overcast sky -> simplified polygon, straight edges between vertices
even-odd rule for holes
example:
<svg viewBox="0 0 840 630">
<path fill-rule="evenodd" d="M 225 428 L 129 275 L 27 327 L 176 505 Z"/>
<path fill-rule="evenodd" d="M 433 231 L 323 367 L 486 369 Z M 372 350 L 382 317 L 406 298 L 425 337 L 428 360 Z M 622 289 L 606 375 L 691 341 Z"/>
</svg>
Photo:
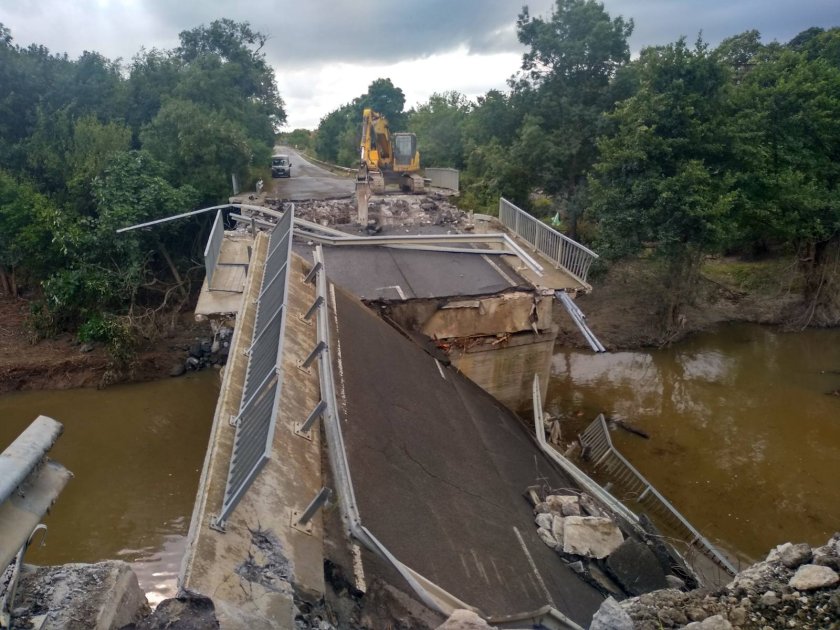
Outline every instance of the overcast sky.
<svg viewBox="0 0 840 630">
<path fill-rule="evenodd" d="M 457 90 L 473 98 L 493 88 L 506 88 L 506 80 L 518 70 L 522 52 L 515 35 L 515 21 L 523 3 L 528 5 L 532 15 L 549 15 L 554 0 L 338 0 L 265 0 L 251 3 L 209 0 L 0 0 L 0 21 L 11 30 L 16 44 L 38 43 L 75 57 L 85 50 L 94 50 L 110 58 L 129 59 L 142 48 L 171 48 L 177 45 L 179 32 L 222 17 L 250 22 L 255 29 L 271 36 L 265 51 L 276 71 L 279 88 L 286 103 L 289 128 L 315 127 L 322 116 L 364 92 L 375 78 L 388 77 L 407 94 L 407 107 L 426 100 L 432 92 Z M 840 0 L 604 0 L 605 7 L 612 16 L 633 17 L 636 27 L 630 43 L 634 52 L 647 45 L 671 43 L 684 34 L 693 42 L 699 32 L 714 46 L 723 38 L 754 28 L 761 32 L 765 42 L 776 40 L 784 42 L 806 28 L 840 26 Z"/>
</svg>

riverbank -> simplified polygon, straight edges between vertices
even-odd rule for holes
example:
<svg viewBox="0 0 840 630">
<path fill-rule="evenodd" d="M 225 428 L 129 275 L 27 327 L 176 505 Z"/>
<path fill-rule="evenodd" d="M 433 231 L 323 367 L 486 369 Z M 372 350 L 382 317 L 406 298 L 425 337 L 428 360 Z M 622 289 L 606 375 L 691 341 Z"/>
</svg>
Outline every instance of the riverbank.
<svg viewBox="0 0 840 630">
<path fill-rule="evenodd" d="M 80 344 L 74 335 L 66 334 L 33 343 L 26 323 L 29 301 L 2 296 L 0 300 L 0 394 L 13 391 L 75 388 L 80 387 L 101 387 L 122 382 L 139 382 L 166 377 L 174 364 L 183 363 L 187 351 L 197 338 L 209 337 L 208 324 L 195 322 L 191 311 L 181 313 L 173 330 L 163 333 L 155 340 L 142 346 L 127 368 L 115 368 L 103 344 Z"/>
<path fill-rule="evenodd" d="M 792 314 L 802 300 L 801 287 L 792 262 L 780 259 L 747 262 L 732 258 L 708 259 L 703 266 L 694 304 L 684 307 L 677 330 L 664 331 L 661 324 L 667 296 L 662 269 L 656 262 L 649 260 L 624 261 L 613 264 L 605 271 L 591 278 L 592 292 L 577 299 L 577 303 L 586 315 L 588 324 L 609 351 L 647 347 L 658 347 L 681 340 L 691 334 L 724 322 L 744 322 L 786 326 L 790 324 Z M 560 327 L 557 344 L 566 347 L 585 347 L 585 341 L 569 317 L 557 305 L 554 318 Z"/>
</svg>

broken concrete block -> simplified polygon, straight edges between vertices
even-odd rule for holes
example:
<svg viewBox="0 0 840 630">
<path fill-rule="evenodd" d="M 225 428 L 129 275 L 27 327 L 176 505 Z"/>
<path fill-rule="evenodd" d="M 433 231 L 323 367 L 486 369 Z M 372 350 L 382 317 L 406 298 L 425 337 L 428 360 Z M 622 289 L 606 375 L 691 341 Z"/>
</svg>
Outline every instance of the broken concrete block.
<svg viewBox="0 0 840 630">
<path fill-rule="evenodd" d="M 77 627 L 104 630 L 121 627 L 137 621 L 149 613 L 149 607 L 144 593 L 139 587 L 136 575 L 127 563 L 120 561 L 107 561 L 94 564 L 69 564 L 58 566 L 37 567 L 25 565 L 21 575 L 16 601 L 20 623 L 26 618 L 47 613 L 47 618 L 42 630 Z"/>
<path fill-rule="evenodd" d="M 789 582 L 789 585 L 796 590 L 808 591 L 833 586 L 840 581 L 840 575 L 829 567 L 809 564 L 800 566 Z"/>
<path fill-rule="evenodd" d="M 543 541 L 546 545 L 553 549 L 557 549 L 561 547 L 560 546 L 549 530 L 543 528 L 539 528 L 537 532 L 539 536 Z"/>
<path fill-rule="evenodd" d="M 563 552 L 571 554 L 580 555 L 593 558 L 603 558 L 609 555 L 622 544 L 624 538 L 619 528 L 609 518 L 595 517 L 570 516 L 564 519 L 564 535 Z"/>
<path fill-rule="evenodd" d="M 582 494 L 579 499 L 579 504 L 583 514 L 591 516 L 600 516 L 598 517 L 606 516 L 605 512 L 596 504 L 593 498 L 585 494 Z"/>
<path fill-rule="evenodd" d="M 535 521 L 538 527 L 550 530 L 552 529 L 553 515 L 549 513 L 541 513 L 536 516 Z"/>
<path fill-rule="evenodd" d="M 627 593 L 636 596 L 668 587 L 668 582 L 656 556 L 647 545 L 632 539 L 627 539 L 612 553 L 607 557 L 606 566 L 611 575 Z"/>
<path fill-rule="evenodd" d="M 558 515 L 554 515 L 552 524 L 550 530 L 553 536 L 558 543 L 558 547 L 562 549 L 563 543 L 564 521 L 564 517 Z"/>
<path fill-rule="evenodd" d="M 563 516 L 580 516 L 581 513 L 578 496 L 555 495 L 551 495 L 546 498 L 546 502 L 552 511 Z"/>
<path fill-rule="evenodd" d="M 471 611 L 463 609 L 458 609 L 452 612 L 452 615 L 441 625 L 435 630 L 472 630 L 491 629 L 492 627 L 484 620 L 475 613 Z"/>
<path fill-rule="evenodd" d="M 590 626 L 590 630 L 633 630 L 634 626 L 633 620 L 627 612 L 621 608 L 617 601 L 613 598 L 609 596 L 601 605 L 599 609 L 593 617 Z"/>
</svg>

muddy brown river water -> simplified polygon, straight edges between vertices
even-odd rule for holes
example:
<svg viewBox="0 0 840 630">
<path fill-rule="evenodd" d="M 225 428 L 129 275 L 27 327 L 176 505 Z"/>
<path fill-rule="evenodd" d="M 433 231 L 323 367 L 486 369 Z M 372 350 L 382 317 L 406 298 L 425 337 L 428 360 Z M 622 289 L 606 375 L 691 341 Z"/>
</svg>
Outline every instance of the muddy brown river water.
<svg viewBox="0 0 840 630">
<path fill-rule="evenodd" d="M 46 546 L 32 545 L 25 558 L 33 564 L 57 564 L 71 562 L 90 562 L 116 558 L 131 562 L 152 605 L 174 591 L 217 398 L 219 386 L 219 371 L 207 370 L 180 378 L 112 387 L 104 390 L 86 389 L 13 393 L 0 396 L 0 450 L 5 449 L 38 414 L 49 415 L 64 424 L 64 432 L 49 455 L 75 473 L 46 520 L 48 529 Z"/>
<path fill-rule="evenodd" d="M 726 325 L 666 349 L 597 355 L 583 351 L 561 351 L 554 356 L 546 410 L 563 418 L 564 439 L 586 426 L 597 413 L 629 422 L 650 434 L 647 440 L 615 427 L 611 434 L 614 444 L 704 535 L 743 559 L 761 559 L 771 547 L 786 541 L 822 544 L 840 528 L 840 397 L 825 394 L 840 388 L 840 329 L 786 333 L 754 325 Z"/>
<path fill-rule="evenodd" d="M 617 448 L 708 537 L 743 559 L 762 557 L 772 546 L 788 540 L 821 544 L 840 527 L 840 397 L 825 394 L 840 387 L 840 329 L 787 334 L 759 326 L 731 325 L 698 335 L 669 349 L 595 355 L 585 351 L 561 351 L 555 355 L 547 403 L 549 413 L 563 417 L 566 437 L 585 426 L 598 412 L 628 421 L 651 434 L 648 440 L 618 429 L 611 433 Z M 180 378 L 111 388 L 17 393 L 0 396 L 0 450 L 4 449 L 38 414 L 50 415 L 64 423 L 65 431 L 50 455 L 75 473 L 47 520 L 49 528 L 46 547 L 33 547 L 27 554 L 28 562 L 47 564 L 120 558 L 132 563 L 153 605 L 174 591 L 219 387 L 219 372 L 209 370 Z"/>
</svg>

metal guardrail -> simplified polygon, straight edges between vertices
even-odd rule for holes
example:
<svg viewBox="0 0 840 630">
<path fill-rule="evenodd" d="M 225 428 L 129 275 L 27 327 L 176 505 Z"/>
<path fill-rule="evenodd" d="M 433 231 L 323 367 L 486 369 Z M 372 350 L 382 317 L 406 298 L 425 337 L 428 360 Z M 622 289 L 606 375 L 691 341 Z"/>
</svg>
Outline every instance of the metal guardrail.
<svg viewBox="0 0 840 630">
<path fill-rule="evenodd" d="M 590 346 L 593 351 L 597 353 L 606 352 L 606 349 L 590 328 L 585 321 L 586 316 L 574 302 L 567 292 L 558 289 L 555 293 L 555 297 L 564 307 Z"/>
<path fill-rule="evenodd" d="M 594 462 L 594 467 L 603 469 L 610 477 L 611 482 L 629 497 L 633 497 L 636 503 L 644 507 L 661 518 L 668 527 L 678 534 L 681 540 L 708 558 L 732 577 L 737 573 L 736 567 L 709 541 L 653 486 L 646 479 L 613 445 L 609 433 L 603 413 L 599 415 L 579 436 L 582 445 L 589 448 L 589 456 Z"/>
<path fill-rule="evenodd" d="M 204 253 L 206 276 L 209 290 L 213 288 L 212 281 L 218 262 L 224 237 L 224 228 L 222 215 L 222 211 L 218 210 L 210 232 Z"/>
<path fill-rule="evenodd" d="M 246 352 L 249 357 L 240 409 L 233 422 L 236 428 L 233 448 L 223 502 L 219 515 L 211 519 L 211 527 L 223 531 L 226 521 L 270 456 L 282 385 L 281 363 L 283 352 L 283 336 L 286 320 L 288 281 L 293 234 L 294 205 L 290 205 L 271 233 L 268 246 L 251 345 Z"/>
<path fill-rule="evenodd" d="M 429 179 L 433 187 L 442 188 L 455 191 L 459 191 L 459 178 L 460 170 L 451 168 L 424 168 L 425 177 Z"/>
<path fill-rule="evenodd" d="M 0 454 L 0 628 L 10 627 L 16 589 L 25 552 L 36 532 L 47 527 L 40 522 L 72 476 L 70 472 L 59 463 L 49 460 L 46 455 L 63 431 L 63 425 L 47 416 L 39 416 L 19 437 Z"/>
<path fill-rule="evenodd" d="M 500 198 L 499 207 L 499 218 L 502 224 L 554 262 L 559 267 L 583 284 L 587 285 L 587 275 L 592 262 L 599 257 L 596 253 L 552 228 L 516 206 L 504 198 Z"/>
</svg>

